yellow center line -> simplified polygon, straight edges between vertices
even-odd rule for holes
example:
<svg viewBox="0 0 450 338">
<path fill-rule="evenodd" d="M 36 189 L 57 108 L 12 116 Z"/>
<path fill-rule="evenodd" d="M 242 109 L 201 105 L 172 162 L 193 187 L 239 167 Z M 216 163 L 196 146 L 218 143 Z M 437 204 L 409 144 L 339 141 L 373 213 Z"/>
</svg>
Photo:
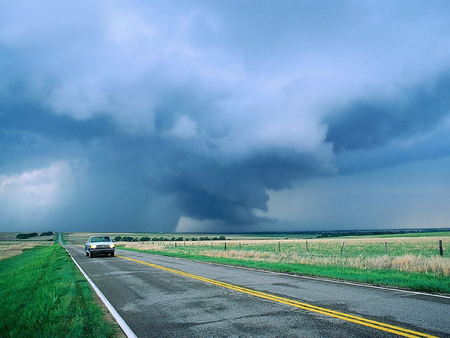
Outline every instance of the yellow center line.
<svg viewBox="0 0 450 338">
<path fill-rule="evenodd" d="M 320 307 L 286 298 L 262 292 L 215 280 L 174 269 L 151 263 L 119 255 L 116 256 L 131 261 L 149 266 L 158 269 L 204 282 L 261 298 L 288 305 L 290 306 L 336 318 L 380 330 L 406 337 L 419 337 L 436 338 L 438 337 L 423 333 L 376 321 L 353 315 L 340 312 L 325 308 Z"/>
</svg>

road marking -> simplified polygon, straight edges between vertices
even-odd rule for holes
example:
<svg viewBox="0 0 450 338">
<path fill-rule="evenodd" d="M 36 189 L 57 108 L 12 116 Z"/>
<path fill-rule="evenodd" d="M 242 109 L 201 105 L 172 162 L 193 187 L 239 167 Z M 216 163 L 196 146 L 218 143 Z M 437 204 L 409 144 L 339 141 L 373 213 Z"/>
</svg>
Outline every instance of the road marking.
<svg viewBox="0 0 450 338">
<path fill-rule="evenodd" d="M 172 273 L 211 284 L 240 292 L 291 306 L 308 311 L 317 313 L 347 321 L 380 330 L 411 338 L 417 337 L 438 338 L 435 336 L 423 333 L 380 322 L 324 308 L 286 298 L 262 292 L 215 280 L 174 269 L 124 256 L 118 255 L 116 256 L 118 257 L 141 264 Z"/>
</svg>

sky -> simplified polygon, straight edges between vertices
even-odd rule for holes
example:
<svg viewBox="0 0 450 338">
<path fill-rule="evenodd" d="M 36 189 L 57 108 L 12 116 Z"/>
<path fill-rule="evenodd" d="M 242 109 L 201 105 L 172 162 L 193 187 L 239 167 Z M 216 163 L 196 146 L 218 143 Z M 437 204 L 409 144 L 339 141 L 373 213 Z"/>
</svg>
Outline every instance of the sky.
<svg viewBox="0 0 450 338">
<path fill-rule="evenodd" d="M 296 231 L 450 227 L 450 13 L 450 1 L 222 1 L 15 1 L 0 2 L 0 231 L 197 232 Z"/>
</svg>

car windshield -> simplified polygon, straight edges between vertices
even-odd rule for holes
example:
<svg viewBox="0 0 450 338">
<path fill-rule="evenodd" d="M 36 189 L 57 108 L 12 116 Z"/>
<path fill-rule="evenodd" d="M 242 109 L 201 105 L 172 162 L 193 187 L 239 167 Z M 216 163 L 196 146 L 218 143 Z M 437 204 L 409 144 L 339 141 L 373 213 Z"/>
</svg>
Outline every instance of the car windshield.
<svg viewBox="0 0 450 338">
<path fill-rule="evenodd" d="M 109 236 L 100 236 L 98 237 L 93 237 L 91 238 L 91 242 L 110 242 L 111 240 Z"/>
</svg>

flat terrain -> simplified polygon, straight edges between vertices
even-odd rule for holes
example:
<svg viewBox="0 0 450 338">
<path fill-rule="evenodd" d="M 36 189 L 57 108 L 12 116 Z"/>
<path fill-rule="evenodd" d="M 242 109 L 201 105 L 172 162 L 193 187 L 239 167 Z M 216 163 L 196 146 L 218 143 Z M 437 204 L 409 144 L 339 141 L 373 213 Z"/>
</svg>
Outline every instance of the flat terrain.
<svg viewBox="0 0 450 338">
<path fill-rule="evenodd" d="M 404 336 L 427 336 L 421 333 L 442 337 L 450 337 L 450 298 L 332 282 L 300 277 L 236 268 L 123 250 L 117 250 L 118 257 L 105 257 L 87 258 L 81 246 L 67 245 L 68 250 L 105 295 L 138 337 L 358 337 L 390 337 L 394 334 L 379 329 L 379 324 L 374 328 L 368 326 L 366 319 L 391 325 L 394 329 L 401 328 L 415 331 Z M 262 292 L 272 299 L 265 299 L 237 290 L 163 270 L 163 266 L 206 278 L 244 288 Z M 320 313 L 281 302 L 277 296 L 326 309 Z M 353 322 L 329 316 L 329 310 L 360 317 Z M 126 258 L 159 265 L 155 268 Z"/>
</svg>

